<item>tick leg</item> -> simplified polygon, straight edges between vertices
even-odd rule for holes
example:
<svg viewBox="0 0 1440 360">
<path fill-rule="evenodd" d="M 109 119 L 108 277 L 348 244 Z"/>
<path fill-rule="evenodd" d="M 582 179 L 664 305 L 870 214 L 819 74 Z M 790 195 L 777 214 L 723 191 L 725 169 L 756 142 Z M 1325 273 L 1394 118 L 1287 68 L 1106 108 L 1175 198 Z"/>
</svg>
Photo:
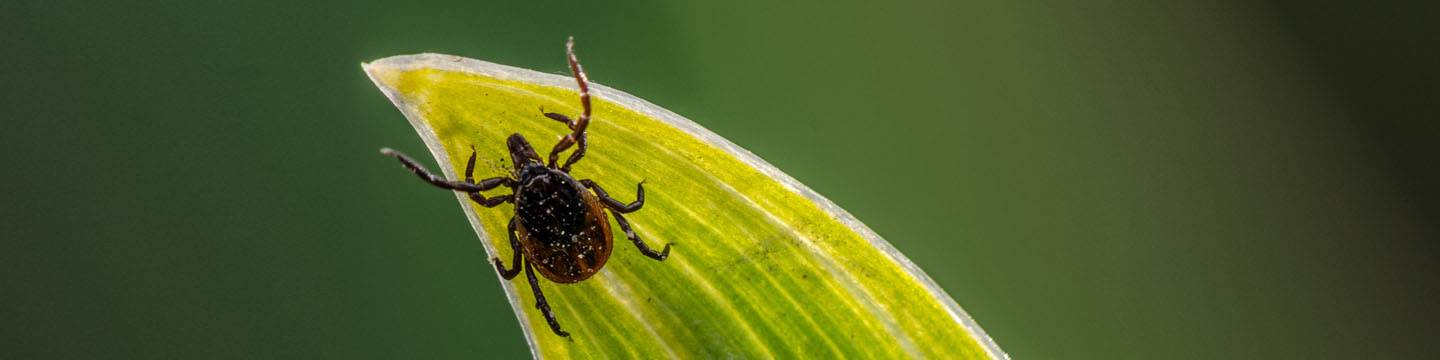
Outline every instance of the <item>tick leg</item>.
<svg viewBox="0 0 1440 360">
<path fill-rule="evenodd" d="M 587 147 L 587 142 L 588 136 L 583 132 L 579 132 L 579 137 L 577 143 L 577 149 L 568 157 L 566 162 L 560 169 L 563 171 L 568 173 L 571 165 L 579 160 L 585 154 Z"/>
<path fill-rule="evenodd" d="M 542 106 L 541 110 L 544 115 L 549 118 L 567 124 L 567 126 L 574 128 L 574 121 L 568 117 L 562 114 L 557 113 L 545 112 Z"/>
<path fill-rule="evenodd" d="M 637 200 L 629 204 L 622 203 L 610 197 L 607 192 L 591 179 L 580 180 L 582 185 L 595 191 L 599 199 L 608 207 L 612 209 L 612 213 L 620 227 L 626 234 L 627 238 L 631 240 L 643 254 L 657 260 L 663 261 L 667 258 L 672 245 L 667 243 L 661 252 L 657 252 L 649 248 L 647 244 L 643 242 L 633 230 L 628 222 L 621 214 L 628 213 L 638 210 L 642 207 L 644 202 L 643 181 L 637 185 Z"/>
<path fill-rule="evenodd" d="M 567 41 L 567 56 L 572 73 L 578 83 L 583 111 L 582 115 L 572 121 L 568 121 L 569 127 L 573 132 L 567 135 L 556 144 L 549 156 L 548 166 L 553 168 L 560 152 L 564 151 L 574 144 L 578 142 L 578 149 L 571 154 L 559 169 L 568 173 L 570 166 L 582 158 L 587 147 L 585 132 L 591 119 L 591 106 L 590 95 L 588 91 L 588 77 L 583 70 L 573 50 L 574 45 L 573 36 Z M 551 116 L 548 112 L 546 116 L 559 121 L 563 121 L 568 118 L 558 114 Z"/>
<path fill-rule="evenodd" d="M 544 297 L 543 293 L 538 285 L 538 281 L 532 269 L 530 261 L 525 261 L 524 266 L 526 274 L 531 286 L 534 295 L 536 299 L 536 307 L 546 319 L 550 327 L 555 334 L 564 337 L 569 337 L 569 333 L 561 330 L 559 324 Z"/>
<path fill-rule="evenodd" d="M 591 111 L 591 106 L 590 95 L 588 92 L 588 77 L 581 66 L 573 50 L 574 44 L 574 40 L 571 36 L 567 42 L 567 56 L 573 75 L 576 79 L 580 90 L 580 94 L 583 110 L 583 114 L 580 118 L 576 120 L 574 128 L 577 132 L 583 132 L 590 119 Z"/>
<path fill-rule="evenodd" d="M 587 148 L 588 138 L 583 132 L 578 132 L 578 138 L 574 138 L 576 132 L 568 135 L 569 139 L 562 139 L 561 143 L 557 144 L 557 148 L 552 150 L 549 167 L 553 167 L 559 153 L 565 149 L 560 148 L 562 144 L 567 148 L 573 143 L 579 144 L 577 150 L 571 155 L 560 169 L 568 173 L 570 165 L 578 161 L 585 153 Z M 544 115 L 548 118 L 564 123 L 573 130 L 577 128 L 577 122 L 562 114 L 545 112 Z"/>
<path fill-rule="evenodd" d="M 474 192 L 488 190 L 499 186 L 514 183 L 509 178 L 495 178 L 483 180 L 479 183 L 464 182 L 458 181 L 450 181 L 439 175 L 432 173 L 421 166 L 415 161 L 407 156 L 389 148 L 380 149 L 382 154 L 396 157 L 403 165 L 422 179 L 427 182 L 438 187 L 467 192 Z"/>
<path fill-rule="evenodd" d="M 492 261 L 501 277 L 506 280 L 510 280 L 517 276 L 521 268 L 521 246 L 517 238 L 515 227 L 516 218 L 512 218 L 508 228 L 509 237 L 513 253 L 512 268 L 508 270 L 504 267 L 502 260 L 498 258 L 493 258 Z"/>
<path fill-rule="evenodd" d="M 560 153 L 566 150 L 576 142 L 575 132 L 570 134 L 567 134 L 559 140 L 550 153 L 548 157 L 547 167 L 555 168 L 555 164 L 558 158 Z M 568 171 L 568 167 L 561 171 Z"/>
<path fill-rule="evenodd" d="M 629 204 L 625 204 L 610 197 L 608 193 L 592 180 L 585 179 L 579 181 L 582 185 L 595 191 L 599 199 L 608 207 L 614 211 L 620 213 L 630 213 L 638 210 L 642 207 L 644 202 L 643 181 L 637 185 L 637 200 Z"/>
<path fill-rule="evenodd" d="M 468 194 L 470 198 L 477 203 L 485 207 L 490 208 L 506 202 L 513 202 L 513 194 L 499 196 L 487 198 L 479 192 L 470 192 Z"/>
<path fill-rule="evenodd" d="M 472 145 L 472 153 L 467 162 L 465 182 L 478 184 L 492 188 L 499 185 L 511 188 L 515 187 L 516 183 L 515 181 L 507 177 L 497 177 L 485 179 L 478 183 L 475 182 L 473 176 L 476 157 L 476 152 Z"/>
<path fill-rule="evenodd" d="M 627 238 L 631 240 L 643 254 L 656 260 L 664 261 L 667 258 L 671 248 L 671 244 L 666 244 L 661 252 L 656 252 L 649 248 L 638 236 L 631 228 L 627 220 L 618 212 L 612 212 L 620 227 L 626 234 Z"/>
</svg>

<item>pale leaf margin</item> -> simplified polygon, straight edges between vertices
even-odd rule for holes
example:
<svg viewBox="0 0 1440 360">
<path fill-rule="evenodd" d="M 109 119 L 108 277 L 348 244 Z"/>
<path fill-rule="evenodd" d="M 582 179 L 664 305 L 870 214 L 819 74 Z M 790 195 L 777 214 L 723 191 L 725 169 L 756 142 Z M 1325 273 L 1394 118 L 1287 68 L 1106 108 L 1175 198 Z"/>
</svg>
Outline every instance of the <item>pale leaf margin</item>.
<svg viewBox="0 0 1440 360">
<path fill-rule="evenodd" d="M 983 349 L 991 359 L 1010 359 L 1007 355 L 959 305 L 922 270 L 876 233 L 845 210 L 752 153 L 686 118 L 627 93 L 591 81 L 590 91 L 593 96 L 672 126 L 702 142 L 719 149 L 814 203 L 817 207 L 868 241 L 870 245 L 898 265 L 930 294 L 945 310 Z M 458 179 L 447 152 L 422 114 L 414 113 L 396 89 L 383 83 L 379 77 L 382 70 L 401 71 L 426 69 L 473 74 L 503 80 L 578 91 L 574 78 L 570 76 L 544 73 L 516 67 L 451 55 L 424 53 L 389 57 L 361 64 L 368 77 L 404 115 L 420 136 L 433 156 L 443 165 L 439 167 L 449 179 Z M 541 354 L 535 331 L 526 319 L 524 306 L 512 281 L 500 280 L 535 357 Z M 489 238 L 467 196 L 456 191 L 456 196 L 480 239 Z M 499 253 L 490 241 L 481 241 L 489 257 L 496 258 Z"/>
</svg>

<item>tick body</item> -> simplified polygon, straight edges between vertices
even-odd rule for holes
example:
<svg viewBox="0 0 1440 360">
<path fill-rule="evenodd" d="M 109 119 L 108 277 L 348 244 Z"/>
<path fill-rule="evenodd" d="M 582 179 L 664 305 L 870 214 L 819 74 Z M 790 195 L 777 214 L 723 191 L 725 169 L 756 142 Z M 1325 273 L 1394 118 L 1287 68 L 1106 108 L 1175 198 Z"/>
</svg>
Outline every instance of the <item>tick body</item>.
<svg viewBox="0 0 1440 360">
<path fill-rule="evenodd" d="M 612 233 L 602 205 L 581 183 L 565 173 L 532 162 L 520 172 L 520 186 L 516 188 L 515 227 L 524 254 L 530 259 L 542 259 L 534 265 L 545 278 L 558 283 L 573 283 L 587 279 L 604 266 L 612 250 Z M 524 140 L 513 136 L 514 140 Z"/>
<path fill-rule="evenodd" d="M 570 167 L 584 156 L 587 146 L 586 130 L 591 119 L 591 106 L 587 77 L 573 53 L 573 37 L 567 44 L 567 56 L 571 70 L 579 85 L 583 113 L 575 119 L 556 113 L 542 113 L 545 117 L 567 124 L 571 132 L 560 139 L 544 163 L 524 137 L 517 133 L 506 139 L 514 171 L 507 176 L 489 178 L 476 182 L 473 175 L 476 155 L 473 151 L 467 163 L 465 181 L 451 181 L 426 170 L 411 158 L 387 148 L 381 150 L 382 154 L 394 156 L 407 168 L 432 185 L 466 193 L 475 202 L 488 208 L 504 203 L 513 203 L 515 214 L 507 225 L 513 258 L 509 270 L 499 258 L 491 259 L 501 277 L 508 280 L 517 277 L 523 267 L 536 299 L 536 307 L 546 319 L 553 332 L 562 337 L 570 336 L 560 326 L 543 295 L 535 271 L 553 282 L 565 284 L 583 281 L 601 270 L 612 252 L 613 238 L 606 210 L 613 216 L 621 229 L 643 254 L 656 260 L 666 260 L 670 251 L 670 243 L 658 252 L 650 249 L 631 228 L 622 214 L 638 211 L 644 204 L 643 182 L 637 186 L 637 200 L 628 204 L 615 200 L 595 182 L 587 179 L 578 180 L 570 174 Z M 511 194 L 487 197 L 481 193 L 501 186 L 513 189 Z M 555 166 L 560 154 L 572 146 L 577 147 L 560 167 Z"/>
</svg>

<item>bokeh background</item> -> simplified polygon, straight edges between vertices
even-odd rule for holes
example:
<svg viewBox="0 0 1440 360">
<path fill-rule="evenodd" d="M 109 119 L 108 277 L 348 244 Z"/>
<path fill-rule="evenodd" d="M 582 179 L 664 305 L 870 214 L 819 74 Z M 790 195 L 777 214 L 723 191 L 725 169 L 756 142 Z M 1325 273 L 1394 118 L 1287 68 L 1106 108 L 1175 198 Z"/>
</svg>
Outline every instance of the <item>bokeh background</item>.
<svg viewBox="0 0 1440 360">
<path fill-rule="evenodd" d="M 679 112 L 766 159 L 855 214 L 926 270 L 1013 356 L 1021 359 L 1432 358 L 1440 322 L 1437 312 L 1437 95 L 1436 5 L 1331 1 L 809 1 L 641 2 L 544 2 L 20 1 L 0 1 L 0 329 L 0 358 L 524 358 L 529 352 L 481 247 L 451 195 L 423 185 L 375 150 L 385 145 L 423 155 L 420 138 L 360 71 L 360 62 L 396 54 L 442 52 L 564 74 L 563 41 L 571 34 L 593 79 Z"/>
</svg>

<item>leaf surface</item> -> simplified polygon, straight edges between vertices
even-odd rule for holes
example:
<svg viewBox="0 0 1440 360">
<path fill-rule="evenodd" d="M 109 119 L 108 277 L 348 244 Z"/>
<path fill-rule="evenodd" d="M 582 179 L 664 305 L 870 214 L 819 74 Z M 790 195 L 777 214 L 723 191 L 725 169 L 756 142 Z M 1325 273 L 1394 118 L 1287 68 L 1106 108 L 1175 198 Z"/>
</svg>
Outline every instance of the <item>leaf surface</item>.
<svg viewBox="0 0 1440 360">
<path fill-rule="evenodd" d="M 605 268 L 587 281 L 563 285 L 540 278 L 540 285 L 562 327 L 572 334 L 572 340 L 553 335 L 537 310 L 524 275 L 501 282 L 536 357 L 571 358 L 1006 358 L 964 311 L 922 271 L 853 216 L 754 155 L 685 118 L 617 90 L 592 83 L 595 117 L 589 128 L 589 151 L 570 171 L 578 179 L 593 179 L 622 203 L 634 200 L 636 184 L 645 180 L 646 202 L 642 210 L 625 215 L 640 237 L 655 249 L 674 243 L 669 259 L 659 262 L 641 255 L 611 218 L 615 247 Z M 511 133 L 523 134 L 544 158 L 558 138 L 569 131 L 564 124 L 544 117 L 540 109 L 575 116 L 580 112 L 576 83 L 570 76 L 548 74 L 449 55 L 423 54 L 385 58 L 363 65 L 367 74 L 413 125 L 448 178 L 461 180 L 472 146 L 478 153 L 475 178 L 503 176 L 512 172 L 505 140 Z M 506 225 L 513 213 L 512 204 L 487 209 L 455 193 L 491 258 L 512 259 Z M 504 187 L 485 193 L 492 197 L 510 192 Z"/>
</svg>

